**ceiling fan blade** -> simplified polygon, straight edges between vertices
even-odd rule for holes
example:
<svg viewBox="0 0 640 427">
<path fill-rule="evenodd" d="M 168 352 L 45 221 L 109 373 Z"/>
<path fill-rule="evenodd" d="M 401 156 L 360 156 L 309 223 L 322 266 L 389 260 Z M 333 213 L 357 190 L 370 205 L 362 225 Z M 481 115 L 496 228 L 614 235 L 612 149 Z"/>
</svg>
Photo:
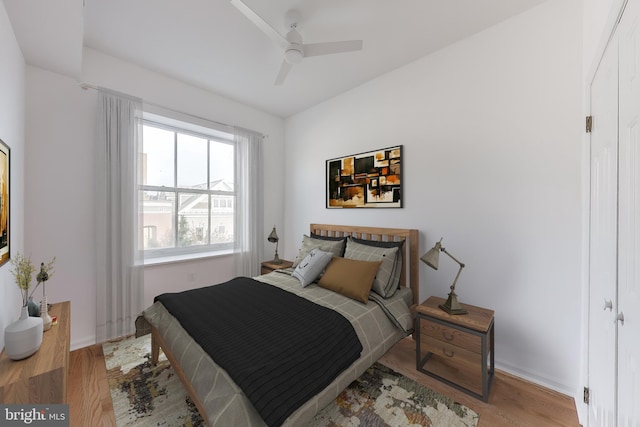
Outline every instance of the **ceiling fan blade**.
<svg viewBox="0 0 640 427">
<path fill-rule="evenodd" d="M 289 41 L 279 33 L 269 24 L 245 4 L 240 0 L 230 0 L 230 3 L 234 6 L 251 21 L 261 30 L 269 37 L 280 46 L 284 49 L 289 45 Z"/>
<path fill-rule="evenodd" d="M 330 42 L 322 43 L 303 44 L 303 48 L 305 57 L 331 54 L 354 51 L 361 50 L 363 46 L 362 40 L 351 40 L 349 41 Z"/>
<path fill-rule="evenodd" d="M 292 67 L 292 64 L 289 63 L 285 60 L 283 60 L 281 67 L 274 83 L 277 86 L 281 85 L 284 81 L 285 79 Z"/>
</svg>

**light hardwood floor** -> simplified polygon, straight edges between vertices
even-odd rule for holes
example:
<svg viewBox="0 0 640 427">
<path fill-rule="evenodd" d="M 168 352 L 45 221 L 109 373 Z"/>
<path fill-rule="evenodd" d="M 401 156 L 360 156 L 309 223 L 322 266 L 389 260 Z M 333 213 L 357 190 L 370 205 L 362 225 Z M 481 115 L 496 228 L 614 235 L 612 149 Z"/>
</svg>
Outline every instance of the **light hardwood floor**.
<svg viewBox="0 0 640 427">
<path fill-rule="evenodd" d="M 405 338 L 398 343 L 380 359 L 382 363 L 400 373 L 471 408 L 480 415 L 479 427 L 520 426 L 524 427 L 579 426 L 577 414 L 573 398 L 516 377 L 502 371 L 496 370 L 488 402 L 483 402 L 416 370 L 415 353 L 415 341 L 410 338 Z"/>
<path fill-rule="evenodd" d="M 560 426 L 579 426 L 573 399 L 569 397 L 528 382 L 500 371 L 496 372 L 488 403 L 480 401 L 415 370 L 415 343 L 410 337 L 397 344 L 381 358 L 380 362 L 428 387 L 444 394 L 476 411 L 480 416 L 479 427 L 521 426 L 541 427 Z M 101 426 L 115 426 L 115 420 L 106 373 L 106 369 L 101 345 L 96 345 L 71 352 L 68 391 L 68 398 L 70 406 L 70 427 Z"/>
</svg>

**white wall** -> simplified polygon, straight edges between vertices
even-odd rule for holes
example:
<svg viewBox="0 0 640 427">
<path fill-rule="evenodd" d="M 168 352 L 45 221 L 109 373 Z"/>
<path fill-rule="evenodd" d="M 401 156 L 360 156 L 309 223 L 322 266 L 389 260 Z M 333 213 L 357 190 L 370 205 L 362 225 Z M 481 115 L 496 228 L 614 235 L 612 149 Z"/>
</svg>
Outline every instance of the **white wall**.
<svg viewBox="0 0 640 427">
<path fill-rule="evenodd" d="M 553 0 L 456 44 L 381 77 L 286 120 L 286 200 L 283 256 L 293 259 L 303 233 L 308 231 L 308 223 L 315 222 L 419 228 L 421 233 L 421 252 L 429 249 L 442 236 L 447 249 L 467 265 L 456 287 L 460 301 L 496 310 L 496 360 L 499 367 L 571 395 L 575 392 L 579 374 L 581 269 L 581 118 L 582 12 L 579 0 Z M 404 144 L 404 208 L 385 210 L 325 210 L 325 159 L 396 145 Z M 421 300 L 431 295 L 446 296 L 457 266 L 443 258 L 438 272 L 421 263 Z"/>
<path fill-rule="evenodd" d="M 583 66 L 584 76 L 588 81 L 593 77 L 593 73 L 602 53 L 604 46 L 608 40 L 613 23 L 616 20 L 622 4 L 626 0 L 583 0 Z"/>
<path fill-rule="evenodd" d="M 10 180 L 10 255 L 14 255 L 19 252 L 28 256 L 24 249 L 24 157 L 25 135 L 24 137 L 25 109 L 24 95 L 25 89 L 25 80 L 24 76 L 25 62 L 15 37 L 3 3 L 0 3 L 0 67 L 0 124 L 0 137 L 10 148 L 11 175 Z M 9 271 L 11 264 L 6 262 L 0 269 L 0 352 L 4 347 L 4 328 L 18 318 L 22 301 L 20 291 L 15 283 L 13 275 Z"/>
<path fill-rule="evenodd" d="M 46 262 L 56 255 L 55 273 L 47 283 L 47 298 L 49 302 L 71 301 L 71 347 L 75 348 L 93 343 L 95 332 L 95 304 L 96 286 L 94 186 L 93 174 L 95 149 L 94 142 L 97 103 L 95 94 L 81 90 L 73 79 L 32 66 L 27 66 L 27 105 L 25 207 L 25 245 L 31 253 L 34 263 Z"/>
<path fill-rule="evenodd" d="M 27 167 L 25 208 L 27 229 L 25 235 L 25 244 L 37 262 L 57 256 L 56 272 L 47 288 L 48 301 L 72 300 L 71 348 L 77 348 L 95 343 L 95 299 L 96 295 L 94 181 L 95 132 L 97 92 L 92 90 L 83 91 L 73 79 L 35 67 L 27 66 Z M 276 117 L 92 50 L 84 50 L 83 81 L 140 97 L 147 102 L 210 120 L 246 127 L 270 135 L 265 141 L 265 183 L 282 189 L 283 120 Z M 232 257 L 222 257 L 145 268 L 145 300 L 149 305 L 156 293 L 186 289 L 227 280 L 233 276 Z M 280 227 L 283 223 L 282 212 L 283 194 L 279 192 L 264 199 L 265 231 L 275 223 Z M 265 249 L 270 249 L 265 236 Z"/>
</svg>

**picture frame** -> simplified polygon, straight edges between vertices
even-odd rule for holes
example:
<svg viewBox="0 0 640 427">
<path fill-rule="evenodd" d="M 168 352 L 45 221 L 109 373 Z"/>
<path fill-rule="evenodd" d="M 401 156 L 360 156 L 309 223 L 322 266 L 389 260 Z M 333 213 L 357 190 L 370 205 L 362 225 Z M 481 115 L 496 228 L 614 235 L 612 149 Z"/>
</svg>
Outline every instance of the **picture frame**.
<svg viewBox="0 0 640 427">
<path fill-rule="evenodd" d="M 0 138 L 0 266 L 4 264 L 10 260 L 10 190 L 11 186 L 10 155 L 10 147 Z"/>
<path fill-rule="evenodd" d="M 402 159 L 403 145 L 399 145 L 390 147 L 326 160 L 326 208 L 330 209 L 343 208 L 402 208 L 402 172 L 403 166 Z"/>
</svg>

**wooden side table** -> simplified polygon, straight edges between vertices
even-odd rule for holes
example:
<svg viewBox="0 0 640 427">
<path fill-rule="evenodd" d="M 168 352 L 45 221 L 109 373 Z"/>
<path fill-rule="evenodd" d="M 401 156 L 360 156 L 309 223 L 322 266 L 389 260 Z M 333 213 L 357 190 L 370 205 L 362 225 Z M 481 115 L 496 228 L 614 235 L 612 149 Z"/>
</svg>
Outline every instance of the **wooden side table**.
<svg viewBox="0 0 640 427">
<path fill-rule="evenodd" d="M 3 351 L 0 355 L 0 402 L 7 404 L 61 404 L 67 402 L 67 383 L 69 368 L 70 344 L 70 301 L 51 304 L 52 308 L 48 314 L 58 316 L 58 324 L 53 326 L 49 330 L 44 332 L 42 343 L 38 351 L 26 359 L 15 361 L 9 359 Z"/>
<path fill-rule="evenodd" d="M 274 263 L 271 261 L 266 261 L 261 263 L 261 275 L 267 274 L 275 270 L 288 268 L 293 266 L 293 262 L 285 260 L 281 260 L 282 262 L 278 264 Z"/>
<path fill-rule="evenodd" d="M 437 306 L 444 303 L 446 299 L 432 296 L 417 307 L 416 330 L 416 360 L 417 370 L 436 378 L 483 401 L 488 401 L 490 388 L 494 377 L 494 311 L 466 304 L 461 304 L 469 313 L 464 315 L 450 315 Z"/>
</svg>

